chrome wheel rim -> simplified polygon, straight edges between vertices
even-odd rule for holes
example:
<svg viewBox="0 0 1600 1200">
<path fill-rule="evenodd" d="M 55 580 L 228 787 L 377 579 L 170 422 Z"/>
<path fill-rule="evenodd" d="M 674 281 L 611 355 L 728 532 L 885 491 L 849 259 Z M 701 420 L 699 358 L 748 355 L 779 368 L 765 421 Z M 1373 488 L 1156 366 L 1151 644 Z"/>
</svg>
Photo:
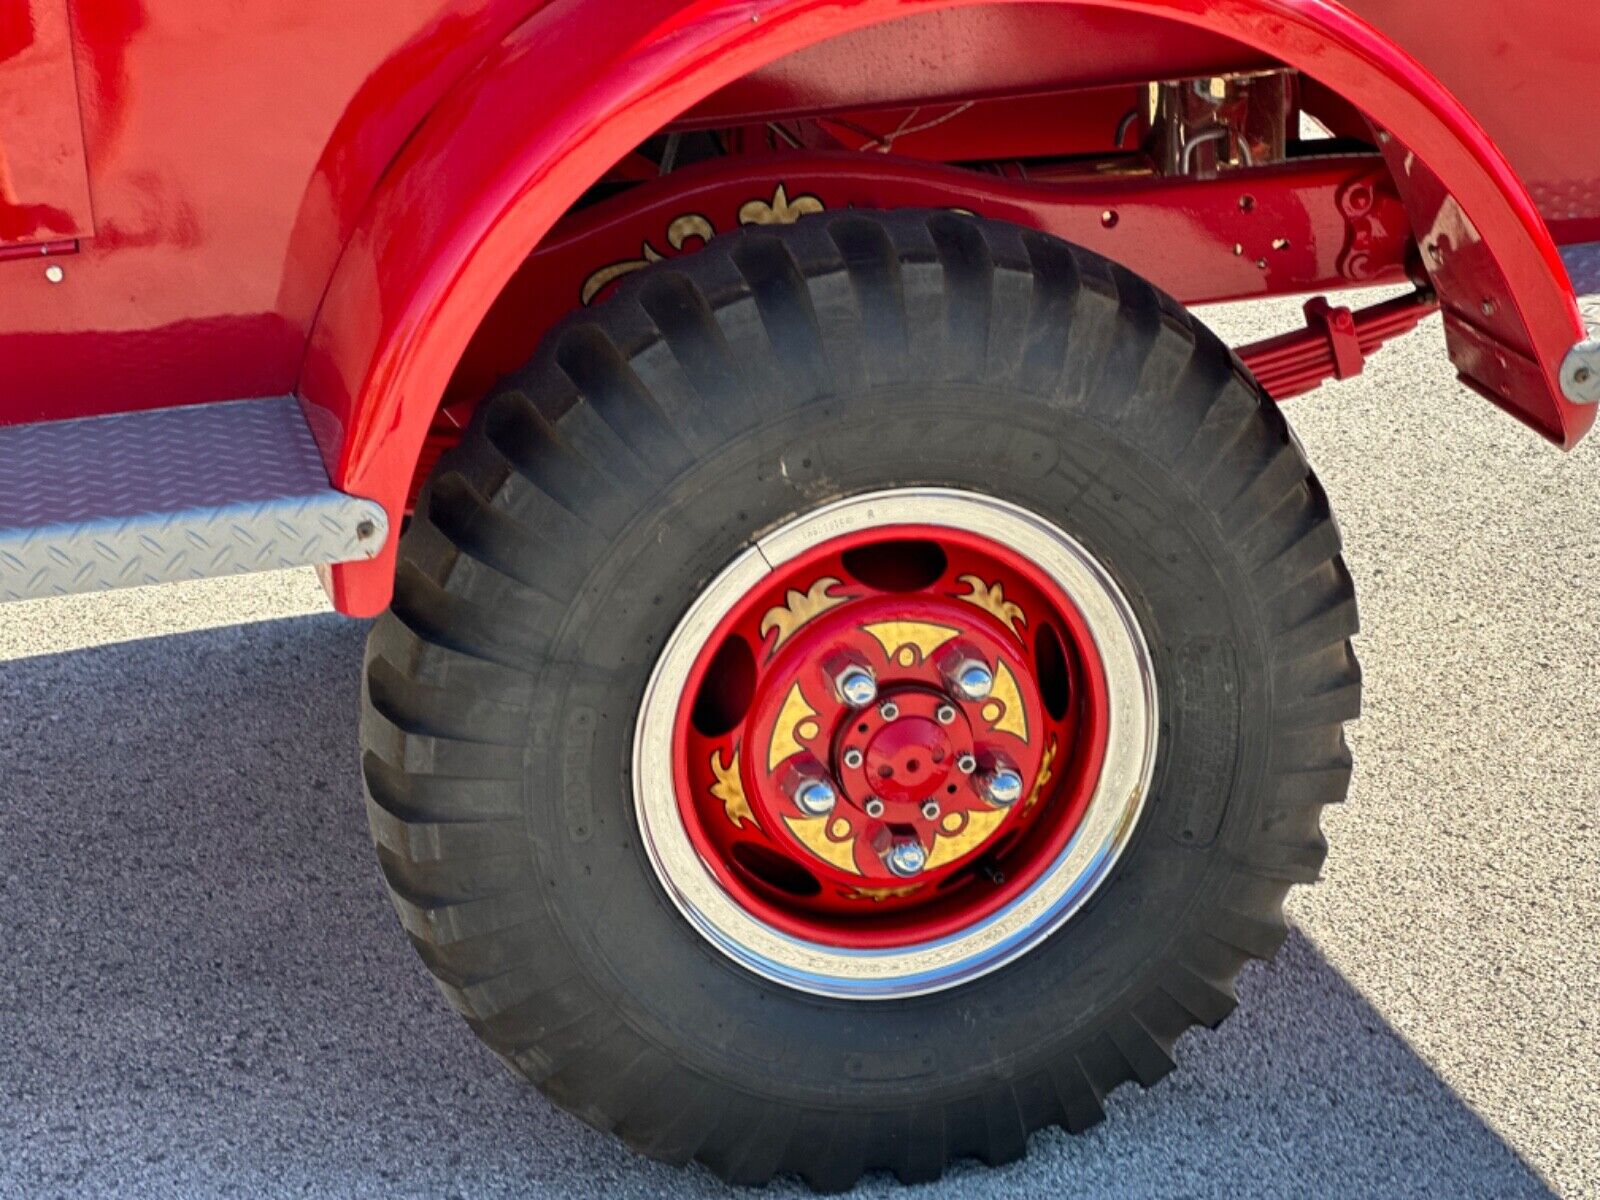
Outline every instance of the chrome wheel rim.
<svg viewBox="0 0 1600 1200">
<path fill-rule="evenodd" d="M 632 770 L 636 813 L 647 854 L 665 893 L 698 933 L 729 958 L 765 979 L 811 994 L 861 1000 L 902 998 L 946 989 L 982 976 L 1031 951 L 1068 921 L 1107 879 L 1129 843 L 1147 799 L 1157 747 L 1158 702 L 1148 646 L 1127 599 L 1101 563 L 1063 529 L 1024 508 L 983 494 L 918 486 L 845 498 L 797 517 L 766 534 L 735 558 L 696 598 L 667 640 L 645 690 L 635 730 Z M 1081 819 L 1067 844 L 1031 885 L 1003 908 L 956 932 L 911 945 L 862 950 L 799 937 L 759 918 L 731 895 L 691 840 L 681 811 L 674 769 L 674 732 L 694 664 L 722 619 L 745 595 L 783 565 L 831 539 L 885 526 L 933 527 L 982 536 L 1026 558 L 1055 583 L 1082 616 L 1104 669 L 1110 728 L 1099 774 Z"/>
</svg>

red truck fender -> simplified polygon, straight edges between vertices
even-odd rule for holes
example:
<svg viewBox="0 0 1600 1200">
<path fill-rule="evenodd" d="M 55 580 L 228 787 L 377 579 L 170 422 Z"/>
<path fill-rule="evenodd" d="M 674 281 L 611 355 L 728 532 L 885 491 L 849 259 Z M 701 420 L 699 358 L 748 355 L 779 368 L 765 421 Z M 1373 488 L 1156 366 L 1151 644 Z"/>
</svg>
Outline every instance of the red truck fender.
<svg viewBox="0 0 1600 1200">
<path fill-rule="evenodd" d="M 499 291 L 554 223 L 591 183 L 645 137 L 718 88 L 785 54 L 867 25 L 962 3 L 958 0 L 742 0 L 643 0 L 623 6 L 601 0 L 558 0 L 526 21 L 430 112 L 385 174 L 341 256 L 314 325 L 298 391 L 336 487 L 379 501 L 397 522 L 431 418 L 460 355 Z M 1478 124 L 1431 74 L 1375 29 L 1327 0 L 1056 0 L 1136 13 L 1210 30 L 1272 55 L 1354 101 L 1385 131 L 1414 226 L 1453 230 L 1454 241 L 1439 250 L 1460 256 L 1439 281 L 1457 366 L 1498 358 L 1501 375 L 1475 384 L 1555 441 L 1570 445 L 1587 430 L 1595 411 L 1561 396 L 1561 361 L 1583 332 L 1557 249 L 1524 186 Z M 327 568 L 326 582 L 339 610 L 372 616 L 388 604 L 394 566 L 393 541 L 377 559 Z"/>
</svg>

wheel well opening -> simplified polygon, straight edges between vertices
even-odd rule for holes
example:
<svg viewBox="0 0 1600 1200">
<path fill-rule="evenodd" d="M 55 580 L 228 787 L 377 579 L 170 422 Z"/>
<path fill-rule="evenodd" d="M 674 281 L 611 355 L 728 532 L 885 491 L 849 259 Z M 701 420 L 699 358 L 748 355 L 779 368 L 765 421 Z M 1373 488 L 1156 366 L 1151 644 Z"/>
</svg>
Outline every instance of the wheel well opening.
<svg viewBox="0 0 1600 1200">
<path fill-rule="evenodd" d="M 961 173 L 985 187 L 1070 188 L 1092 182 L 1223 178 L 1239 171 L 1272 169 L 1314 153 L 1373 154 L 1365 118 L 1349 103 L 1262 53 L 1217 33 L 1153 15 L 1054 3 L 963 6 L 904 16 L 828 39 L 786 55 L 718 89 L 646 138 L 591 185 L 505 286 L 455 367 L 417 466 L 411 497 L 496 381 L 529 359 L 546 331 L 570 313 L 603 301 L 638 270 L 698 250 L 709 238 L 747 224 L 785 224 L 817 210 L 846 206 L 983 208 L 978 202 L 955 205 L 920 184 L 915 168 Z M 1251 239 L 1218 234 L 1218 253 L 1239 278 L 1231 291 L 1303 291 L 1327 281 L 1295 277 L 1312 257 L 1313 230 L 1272 228 L 1257 251 Z M 1037 206 L 1007 206 L 1009 219 L 1029 220 L 1116 259 L 1142 239 L 1138 205 L 1095 202 L 1080 233 L 1070 221 L 1053 221 Z M 799 182 L 818 156 L 843 156 L 880 165 L 893 186 L 856 185 L 831 191 Z M 733 198 L 706 199 L 708 180 L 737 176 Z M 1273 236 L 1301 248 L 1300 255 L 1270 251 Z M 1184 289 L 1156 278 L 1182 300 Z"/>
</svg>

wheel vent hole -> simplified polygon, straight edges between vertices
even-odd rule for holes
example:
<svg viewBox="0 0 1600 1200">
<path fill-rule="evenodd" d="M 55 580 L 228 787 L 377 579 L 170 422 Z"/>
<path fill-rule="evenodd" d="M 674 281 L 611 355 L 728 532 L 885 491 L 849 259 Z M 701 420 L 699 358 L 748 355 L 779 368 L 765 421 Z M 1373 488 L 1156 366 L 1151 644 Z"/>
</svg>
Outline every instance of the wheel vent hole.
<svg viewBox="0 0 1600 1200">
<path fill-rule="evenodd" d="M 855 578 L 875 590 L 892 593 L 914 592 L 931 586 L 943 576 L 948 564 L 947 556 L 937 543 L 920 539 L 902 539 L 845 551 L 841 557 L 844 568 Z"/>
<path fill-rule="evenodd" d="M 1065 716 L 1070 698 L 1069 671 L 1064 649 L 1057 630 L 1051 625 L 1043 623 L 1035 642 L 1035 660 L 1036 676 L 1044 706 L 1053 719 L 1060 720 Z"/>
<path fill-rule="evenodd" d="M 727 734 L 740 723 L 748 711 L 753 698 L 756 674 L 756 660 L 753 652 L 744 639 L 736 636 L 727 639 L 714 657 L 696 697 L 690 720 L 697 732 L 709 738 Z"/>
<path fill-rule="evenodd" d="M 733 845 L 731 852 L 734 862 L 756 881 L 789 895 L 804 897 L 815 896 L 821 892 L 821 884 L 813 875 L 798 864 L 778 852 L 757 843 L 739 842 Z"/>
</svg>

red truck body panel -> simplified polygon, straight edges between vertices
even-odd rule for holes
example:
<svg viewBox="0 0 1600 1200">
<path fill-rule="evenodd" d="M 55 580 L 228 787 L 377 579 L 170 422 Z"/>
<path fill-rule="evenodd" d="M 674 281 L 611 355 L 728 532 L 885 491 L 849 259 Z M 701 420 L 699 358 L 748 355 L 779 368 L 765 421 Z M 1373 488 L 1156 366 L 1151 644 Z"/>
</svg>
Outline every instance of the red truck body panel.
<svg viewBox="0 0 1600 1200">
<path fill-rule="evenodd" d="M 46 289 L 36 264 L 0 263 L 0 375 L 8 380 L 0 422 L 15 423 L 293 390 L 310 325 L 341 245 L 382 171 L 429 109 L 535 7 L 526 0 L 263 0 L 223 6 L 191 0 L 76 0 L 71 6 L 77 101 L 66 86 L 66 0 L 25 0 L 7 7 L 11 41 L 0 44 L 1 139 L 25 195 L 0 209 L 15 230 L 23 207 L 65 216 L 3 241 L 84 237 L 62 288 Z M 1573 116 L 1573 97 L 1587 94 L 1600 53 L 1600 22 L 1578 22 L 1558 0 L 1463 0 L 1443 22 L 1436 8 L 1403 0 L 1353 0 L 1352 5 L 1438 74 L 1519 170 L 1548 219 L 1600 226 L 1600 146 Z M 1157 66 L 1176 76 L 1214 68 L 1231 43 L 1158 22 L 1164 41 L 1119 13 L 1100 14 L 1078 54 L 1039 52 L 1051 5 L 971 9 L 917 35 L 917 55 L 891 56 L 900 32 L 886 27 L 774 66 L 707 103 L 706 114 L 760 104 L 785 109 L 927 91 L 927 53 L 941 54 L 937 74 L 958 87 L 982 88 L 993 70 L 950 49 L 967 43 L 978 18 L 1019 57 L 1007 88 L 1056 76 L 1082 58 L 1085 82 L 1134 77 Z M 591 4 L 573 38 L 605 38 Z M 24 27 L 38 31 L 31 47 L 16 44 Z M 92 219 L 80 156 L 86 144 Z M 37 177 L 22 172 L 34 160 L 50 169 Z"/>
<path fill-rule="evenodd" d="M 0 254 L 90 236 L 94 231 L 79 114 L 67 0 L 41 0 L 31 4 L 12 4 L 0 9 L 0 131 L 0 225 Z"/>
<path fill-rule="evenodd" d="M 1578 19 L 1558 0 L 1461 0 L 1448 10 L 1402 0 L 1090 0 L 956 5 L 946 0 L 744 0 L 346 0 L 260 0 L 222 5 L 192 0 L 13 0 L 0 34 L 0 425 L 290 392 L 300 395 L 336 485 L 395 509 L 403 500 L 431 414 L 476 326 L 529 251 L 584 190 L 643 137 L 674 120 L 689 128 L 791 112 L 913 103 L 929 96 L 1007 96 L 1291 65 L 1395 130 L 1397 166 L 1413 153 L 1438 182 L 1407 196 L 1414 224 L 1439 223 L 1416 205 L 1460 203 L 1484 249 L 1456 264 L 1457 284 L 1499 304 L 1491 335 L 1518 357 L 1497 400 L 1567 444 L 1593 419 L 1550 401 L 1519 404 L 1508 390 L 1544 387 L 1580 329 L 1553 242 L 1600 238 L 1600 146 L 1577 117 L 1600 58 L 1600 21 Z M 353 569 L 370 582 L 345 608 L 369 612 L 387 592 L 382 559 Z"/>
</svg>

